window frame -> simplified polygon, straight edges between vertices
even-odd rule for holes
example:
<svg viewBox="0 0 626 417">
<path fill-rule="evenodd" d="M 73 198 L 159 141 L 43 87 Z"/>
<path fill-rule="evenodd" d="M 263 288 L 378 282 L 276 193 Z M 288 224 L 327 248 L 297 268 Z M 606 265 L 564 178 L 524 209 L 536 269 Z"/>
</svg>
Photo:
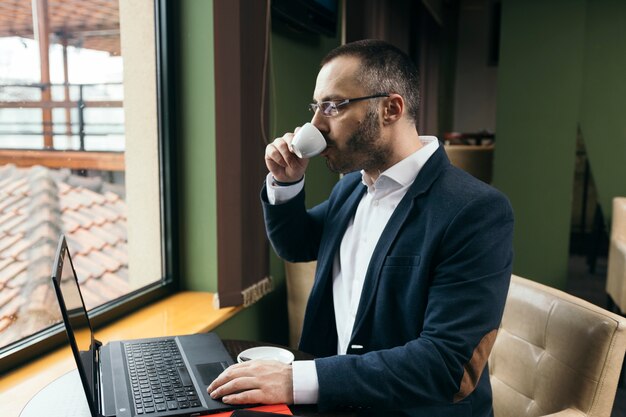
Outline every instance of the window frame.
<svg viewBox="0 0 626 417">
<path fill-rule="evenodd" d="M 172 35 L 175 8 L 166 0 L 154 0 L 154 16 L 156 71 L 157 118 L 159 171 L 160 210 L 162 276 L 160 280 L 131 292 L 117 299 L 92 309 L 89 313 L 90 320 L 95 330 L 116 319 L 175 292 L 180 289 L 180 262 L 177 248 L 180 239 L 176 222 L 178 212 L 177 178 L 177 154 L 174 142 L 175 122 L 175 92 Z M 67 343 L 67 339 L 63 323 L 59 323 L 0 349 L 0 374 L 17 367 L 42 354 Z"/>
</svg>

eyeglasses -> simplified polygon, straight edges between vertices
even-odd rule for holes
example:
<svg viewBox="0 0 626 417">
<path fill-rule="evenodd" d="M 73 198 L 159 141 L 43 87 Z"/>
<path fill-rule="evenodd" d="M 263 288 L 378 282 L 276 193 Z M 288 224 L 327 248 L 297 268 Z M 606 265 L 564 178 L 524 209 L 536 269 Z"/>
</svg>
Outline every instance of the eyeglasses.
<svg viewBox="0 0 626 417">
<path fill-rule="evenodd" d="M 309 104 L 309 110 L 315 113 L 318 109 L 321 110 L 323 116 L 327 117 L 331 117 L 336 116 L 339 112 L 339 107 L 346 105 L 353 102 L 377 98 L 385 97 L 389 97 L 389 93 L 378 93 L 378 94 L 362 97 L 341 100 L 329 101 L 323 101 L 319 103 L 313 103 Z"/>
</svg>

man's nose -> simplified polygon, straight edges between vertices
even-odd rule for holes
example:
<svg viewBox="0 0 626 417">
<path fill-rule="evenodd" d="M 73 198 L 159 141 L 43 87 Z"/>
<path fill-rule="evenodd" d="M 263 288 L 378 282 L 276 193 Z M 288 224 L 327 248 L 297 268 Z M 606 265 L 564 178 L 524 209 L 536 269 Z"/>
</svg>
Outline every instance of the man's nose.
<svg viewBox="0 0 626 417">
<path fill-rule="evenodd" d="M 319 131 L 323 133 L 323 134 L 328 133 L 329 129 L 328 123 L 328 119 L 321 114 L 321 110 L 317 109 L 319 110 L 315 111 L 311 120 L 311 124 L 315 126 Z"/>
</svg>

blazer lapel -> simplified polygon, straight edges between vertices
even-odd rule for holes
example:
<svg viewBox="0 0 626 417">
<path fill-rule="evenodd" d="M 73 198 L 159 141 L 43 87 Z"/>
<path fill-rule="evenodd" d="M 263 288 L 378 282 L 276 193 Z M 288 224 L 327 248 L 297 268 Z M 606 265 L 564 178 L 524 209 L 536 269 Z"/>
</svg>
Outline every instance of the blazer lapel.
<svg viewBox="0 0 626 417">
<path fill-rule="evenodd" d="M 443 170 L 449 165 L 449 161 L 441 145 L 428 160 L 390 218 L 375 248 L 367 271 L 352 334 L 353 338 L 364 323 L 366 315 L 374 299 L 383 263 L 401 227 L 405 222 L 413 207 L 416 199 L 425 194 Z"/>
</svg>

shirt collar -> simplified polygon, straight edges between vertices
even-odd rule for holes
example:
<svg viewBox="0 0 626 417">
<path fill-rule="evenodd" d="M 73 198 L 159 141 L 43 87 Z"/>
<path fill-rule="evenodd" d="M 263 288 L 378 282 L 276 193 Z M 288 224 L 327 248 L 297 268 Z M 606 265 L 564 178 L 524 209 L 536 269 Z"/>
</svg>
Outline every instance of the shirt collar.
<svg viewBox="0 0 626 417">
<path fill-rule="evenodd" d="M 418 174 L 421 169 L 439 146 L 437 137 L 433 136 L 419 136 L 420 140 L 424 146 L 418 150 L 381 173 L 376 181 L 372 181 L 371 177 L 362 170 L 362 181 L 369 189 L 373 186 L 383 177 L 388 178 L 402 187 L 405 187 L 413 183 Z"/>
</svg>

